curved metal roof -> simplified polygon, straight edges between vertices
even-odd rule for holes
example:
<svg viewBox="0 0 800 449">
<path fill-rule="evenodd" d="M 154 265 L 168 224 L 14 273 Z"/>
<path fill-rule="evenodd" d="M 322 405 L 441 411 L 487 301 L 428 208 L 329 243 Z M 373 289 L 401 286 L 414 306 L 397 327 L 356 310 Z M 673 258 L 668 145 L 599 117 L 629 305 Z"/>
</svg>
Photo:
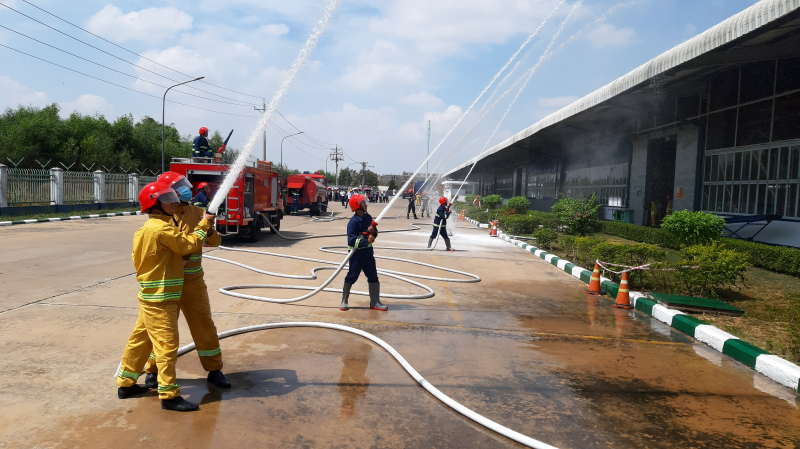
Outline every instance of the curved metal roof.
<svg viewBox="0 0 800 449">
<path fill-rule="evenodd" d="M 601 88 L 538 121 L 531 126 L 444 174 L 445 176 L 471 165 L 479 160 L 508 147 L 542 130 L 614 97 L 658 75 L 731 42 L 800 8 L 800 0 L 763 0 L 727 19 L 719 24 L 665 52 Z"/>
</svg>

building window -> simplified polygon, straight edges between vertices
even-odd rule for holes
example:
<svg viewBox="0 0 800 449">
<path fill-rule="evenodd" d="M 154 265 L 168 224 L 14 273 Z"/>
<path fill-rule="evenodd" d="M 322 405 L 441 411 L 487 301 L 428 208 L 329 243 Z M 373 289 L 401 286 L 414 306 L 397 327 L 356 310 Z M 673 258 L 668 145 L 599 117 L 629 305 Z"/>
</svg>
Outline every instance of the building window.
<svg viewBox="0 0 800 449">
<path fill-rule="evenodd" d="M 558 173 L 547 173 L 543 174 L 528 175 L 527 180 L 527 189 L 526 189 L 528 197 L 535 199 L 542 199 L 553 198 L 556 196 Z"/>
<path fill-rule="evenodd" d="M 702 210 L 714 213 L 751 215 L 776 214 L 789 218 L 798 218 L 798 190 L 800 186 L 800 141 L 768 144 L 706 152 L 704 163 Z"/>
<path fill-rule="evenodd" d="M 626 204 L 627 194 L 628 163 L 565 171 L 564 196 L 572 198 L 588 198 L 596 192 L 599 204 L 608 204 L 610 198 L 621 198 L 622 204 Z"/>
</svg>

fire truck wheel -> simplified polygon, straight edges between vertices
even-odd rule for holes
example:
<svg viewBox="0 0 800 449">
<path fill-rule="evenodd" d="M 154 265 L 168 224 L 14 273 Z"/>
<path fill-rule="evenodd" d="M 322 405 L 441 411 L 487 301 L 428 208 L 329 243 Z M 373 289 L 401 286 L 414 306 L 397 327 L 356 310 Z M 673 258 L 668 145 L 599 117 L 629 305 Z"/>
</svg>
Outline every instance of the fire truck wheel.
<svg viewBox="0 0 800 449">
<path fill-rule="evenodd" d="M 248 226 L 249 230 L 247 237 L 248 241 L 253 242 L 258 242 L 261 229 L 260 219 L 256 219 L 252 220 Z"/>
<path fill-rule="evenodd" d="M 274 220 L 273 220 L 271 215 L 270 220 L 272 221 L 273 227 L 270 228 L 270 232 L 275 235 L 280 229 L 280 225 L 281 221 L 277 215 L 276 215 Z"/>
</svg>

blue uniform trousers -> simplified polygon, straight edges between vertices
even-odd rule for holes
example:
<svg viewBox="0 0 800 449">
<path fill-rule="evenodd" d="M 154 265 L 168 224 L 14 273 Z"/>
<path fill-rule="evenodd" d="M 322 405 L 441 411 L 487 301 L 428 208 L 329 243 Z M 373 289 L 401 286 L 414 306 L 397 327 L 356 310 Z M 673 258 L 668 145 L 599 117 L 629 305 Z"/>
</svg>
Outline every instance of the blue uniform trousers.
<svg viewBox="0 0 800 449">
<path fill-rule="evenodd" d="M 367 278 L 368 283 L 374 283 L 379 282 L 377 274 L 376 262 L 374 257 L 373 248 L 369 247 L 355 250 L 355 253 L 349 262 L 349 270 L 344 283 L 351 284 L 355 284 L 359 277 L 362 270 Z"/>
</svg>

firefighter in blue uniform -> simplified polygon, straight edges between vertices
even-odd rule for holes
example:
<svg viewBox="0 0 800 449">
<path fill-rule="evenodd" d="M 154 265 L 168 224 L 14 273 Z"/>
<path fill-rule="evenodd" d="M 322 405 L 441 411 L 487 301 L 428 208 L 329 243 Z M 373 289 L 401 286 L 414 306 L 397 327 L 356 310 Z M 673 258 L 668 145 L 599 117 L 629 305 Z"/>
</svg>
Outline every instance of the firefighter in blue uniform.
<svg viewBox="0 0 800 449">
<path fill-rule="evenodd" d="M 368 201 L 364 195 L 358 194 L 352 196 L 349 202 L 350 207 L 354 214 L 347 226 L 348 245 L 353 254 L 349 262 L 349 270 L 344 282 L 342 302 L 339 310 L 348 311 L 348 300 L 351 288 L 363 270 L 367 278 L 370 298 L 370 309 L 383 311 L 387 311 L 388 307 L 380 302 L 380 285 L 372 245 L 378 234 L 377 224 L 367 212 Z"/>
<path fill-rule="evenodd" d="M 213 158 L 214 156 L 212 149 L 208 140 L 208 128 L 202 126 L 199 131 L 199 135 L 194 140 L 192 154 L 193 158 Z"/>
<path fill-rule="evenodd" d="M 201 182 L 198 186 L 198 192 L 195 196 L 192 203 L 195 206 L 205 209 L 207 209 L 210 203 L 209 195 L 211 191 L 210 186 L 205 182 Z"/>
<path fill-rule="evenodd" d="M 428 248 L 430 248 L 438 232 L 445 241 L 447 251 L 455 251 L 451 246 L 449 237 L 446 230 L 447 220 L 450 215 L 450 211 L 446 197 L 441 197 L 439 200 L 440 205 L 437 211 L 434 220 L 432 236 L 429 239 Z"/>
</svg>

